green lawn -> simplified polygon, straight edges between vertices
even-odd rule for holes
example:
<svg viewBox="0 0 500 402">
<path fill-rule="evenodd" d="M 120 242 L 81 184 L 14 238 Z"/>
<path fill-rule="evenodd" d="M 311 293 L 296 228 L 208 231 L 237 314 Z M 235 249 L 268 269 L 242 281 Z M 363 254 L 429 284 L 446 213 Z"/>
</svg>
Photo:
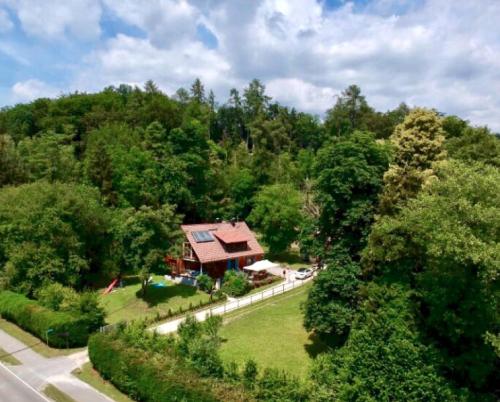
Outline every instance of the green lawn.
<svg viewBox="0 0 500 402">
<path fill-rule="evenodd" d="M 138 278 L 134 277 L 124 278 L 124 288 L 119 288 L 109 294 L 100 296 L 101 304 L 105 309 L 107 313 L 107 322 L 112 324 L 124 320 L 126 321 L 134 319 L 155 316 L 157 312 L 164 313 L 168 312 L 168 309 L 175 311 L 181 306 L 186 310 L 190 305 L 198 306 L 201 301 L 205 302 L 209 300 L 209 295 L 191 286 L 175 284 L 164 280 L 162 276 L 156 275 L 154 279 L 153 283 L 163 283 L 168 286 L 162 287 L 156 287 L 149 285 L 144 297 L 141 293 L 141 286 Z"/>
<path fill-rule="evenodd" d="M 122 393 L 109 382 L 103 379 L 97 371 L 93 368 L 91 363 L 89 362 L 84 364 L 81 368 L 75 370 L 71 373 L 91 386 L 112 399 L 117 402 L 133 402 L 129 397 Z"/>
<path fill-rule="evenodd" d="M 221 330 L 223 340 L 221 355 L 224 361 L 234 361 L 240 364 L 251 358 L 255 360 L 261 368 L 268 367 L 283 369 L 291 373 L 302 377 L 306 375 L 312 358 L 321 351 L 325 350 L 326 346 L 312 337 L 307 333 L 302 324 L 303 320 L 300 305 L 306 299 L 310 284 L 302 287 L 224 316 L 224 324 Z"/>
<path fill-rule="evenodd" d="M 33 335 L 25 331 L 16 325 L 4 319 L 0 319 L 0 330 L 4 331 L 10 335 L 16 338 L 34 351 L 46 357 L 53 357 L 67 355 L 83 350 L 85 348 L 79 348 L 59 349 L 48 347 L 44 342 Z"/>
</svg>

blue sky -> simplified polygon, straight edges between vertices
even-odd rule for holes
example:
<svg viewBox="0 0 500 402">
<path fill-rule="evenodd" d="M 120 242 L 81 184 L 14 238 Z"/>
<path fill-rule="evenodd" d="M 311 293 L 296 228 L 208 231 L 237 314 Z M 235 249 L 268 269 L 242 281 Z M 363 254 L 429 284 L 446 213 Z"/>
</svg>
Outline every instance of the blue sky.
<svg viewBox="0 0 500 402">
<path fill-rule="evenodd" d="M 72 0 L 0 0 L 0 105 L 8 105 L 44 96 L 54 97 L 71 91 L 97 91 L 106 86 L 124 83 L 142 85 L 151 78 L 169 95 L 182 86 L 187 87 L 198 76 L 208 89 L 213 89 L 220 103 L 224 102 L 231 87 L 243 88 L 253 77 L 261 79 L 274 99 L 306 111 L 321 115 L 335 102 L 335 96 L 351 83 L 360 85 L 369 102 L 381 111 L 393 108 L 403 101 L 411 105 L 433 107 L 450 114 L 457 114 L 479 125 L 487 125 L 500 132 L 500 0 L 365 0 L 353 1 L 331 0 Z"/>
</svg>

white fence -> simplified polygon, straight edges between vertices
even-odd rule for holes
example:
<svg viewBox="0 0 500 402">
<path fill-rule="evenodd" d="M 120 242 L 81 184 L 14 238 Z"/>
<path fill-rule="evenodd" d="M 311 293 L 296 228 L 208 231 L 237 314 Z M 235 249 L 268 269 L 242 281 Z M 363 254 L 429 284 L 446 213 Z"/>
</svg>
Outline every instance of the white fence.
<svg viewBox="0 0 500 402">
<path fill-rule="evenodd" d="M 199 321 L 203 321 L 208 317 L 212 315 L 221 315 L 253 304 L 302 286 L 312 280 L 312 277 L 302 281 L 294 281 L 280 284 L 264 290 L 260 292 L 229 301 L 223 304 L 205 309 L 194 313 L 193 316 Z M 176 332 L 179 324 L 185 320 L 185 316 L 183 316 L 161 324 L 152 329 L 159 333 L 164 334 Z"/>
<path fill-rule="evenodd" d="M 296 280 L 290 282 L 281 284 L 268 289 L 227 302 L 222 305 L 213 307 L 199 313 L 201 314 L 212 315 L 220 315 L 247 306 L 249 306 L 255 303 L 263 300 L 286 292 L 307 283 L 307 281 L 294 281 Z"/>
<path fill-rule="evenodd" d="M 158 325 L 151 329 L 161 333 L 171 333 L 176 331 L 178 326 L 185 318 L 187 314 L 192 314 L 199 321 L 203 321 L 208 317 L 212 315 L 222 315 L 235 310 L 242 308 L 283 293 L 302 286 L 312 280 L 312 277 L 301 281 L 295 280 L 283 283 L 250 295 L 244 296 L 240 298 L 228 301 L 223 304 L 219 304 L 211 307 L 192 312 L 188 312 L 184 315 Z M 112 324 L 100 328 L 100 332 L 107 332 L 116 328 L 118 324 Z"/>
</svg>

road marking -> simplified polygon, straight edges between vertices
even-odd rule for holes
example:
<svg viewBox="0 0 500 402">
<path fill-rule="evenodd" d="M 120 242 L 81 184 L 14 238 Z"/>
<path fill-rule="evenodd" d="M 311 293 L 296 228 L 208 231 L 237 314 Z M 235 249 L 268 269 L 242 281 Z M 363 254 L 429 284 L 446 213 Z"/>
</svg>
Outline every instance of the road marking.
<svg viewBox="0 0 500 402">
<path fill-rule="evenodd" d="M 53 402 L 47 398 L 41 393 L 25 381 L 11 370 L 5 365 L 4 364 L 0 362 L 0 367 L 4 368 L 5 370 L 13 376 L 19 381 L 34 392 L 36 394 L 41 397 L 41 398 L 47 402 Z"/>
</svg>

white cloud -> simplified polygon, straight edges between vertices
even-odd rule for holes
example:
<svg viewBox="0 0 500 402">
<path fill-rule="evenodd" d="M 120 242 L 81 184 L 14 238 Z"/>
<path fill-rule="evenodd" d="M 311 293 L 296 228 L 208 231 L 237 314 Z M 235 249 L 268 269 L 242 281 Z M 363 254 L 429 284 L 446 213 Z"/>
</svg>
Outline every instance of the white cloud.
<svg viewBox="0 0 500 402">
<path fill-rule="evenodd" d="M 335 95 L 340 92 L 343 88 L 320 87 L 295 78 L 277 79 L 272 80 L 267 83 L 267 92 L 275 99 L 284 104 L 293 105 L 300 111 L 315 113 L 325 110 L 325 105 L 330 105 Z"/>
<path fill-rule="evenodd" d="M 102 11 L 100 1 L 96 0 L 7 0 L 6 4 L 17 14 L 23 30 L 30 36 L 42 38 L 48 40 L 57 40 L 64 39 L 68 33 L 79 39 L 89 40 L 97 38 L 101 34 L 100 21 Z"/>
<path fill-rule="evenodd" d="M 15 102 L 26 102 L 42 97 L 53 97 L 57 96 L 61 92 L 57 89 L 39 80 L 35 79 L 30 79 L 25 81 L 15 83 L 11 89 L 12 97 Z"/>
<path fill-rule="evenodd" d="M 446 113 L 454 113 L 477 124 L 487 124 L 500 132 L 500 0 L 470 0 L 426 0 L 411 2 L 400 0 L 373 0 L 364 5 L 345 2 L 340 8 L 328 9 L 322 1 L 310 0 L 102 0 L 107 13 L 145 32 L 145 37 L 137 38 L 124 33 L 103 39 L 83 60 L 78 60 L 72 90 L 98 90 L 104 86 L 124 82 L 142 85 L 150 77 L 170 94 L 181 86 L 187 86 L 199 76 L 207 87 L 215 90 L 220 102 L 224 101 L 230 87 L 240 88 L 253 78 L 259 78 L 267 85 L 269 93 L 277 100 L 320 115 L 335 103 L 335 94 L 352 83 L 360 85 L 369 102 L 379 110 L 396 107 L 402 100 L 410 104 L 436 108 Z M 43 18 L 37 18 L 44 3 L 33 0 L 1 0 L 17 12 L 24 29 L 31 34 L 49 38 L 70 33 L 75 36 L 98 35 L 101 10 L 98 0 L 55 1 Z M 196 26 L 203 23 L 217 38 L 218 48 L 210 49 L 197 38 Z"/>
<path fill-rule="evenodd" d="M 13 24 L 8 14 L 4 9 L 0 9 L 0 33 L 3 33 L 8 31 L 12 29 L 14 25 Z"/>
<path fill-rule="evenodd" d="M 120 18 L 128 23 L 136 26 L 147 32 L 152 43 L 156 46 L 162 48 L 172 47 L 177 43 L 187 40 L 193 40 L 196 34 L 196 24 L 200 14 L 197 9 L 184 0 L 104 0 L 106 5 Z"/>
<path fill-rule="evenodd" d="M 147 79 L 152 79 L 170 94 L 180 87 L 188 85 L 195 77 L 199 77 L 208 88 L 217 88 L 221 85 L 227 85 L 231 80 L 229 74 L 230 66 L 218 52 L 203 47 L 202 43 L 196 42 L 185 43 L 167 49 L 157 48 L 148 39 L 135 38 L 121 34 L 107 42 L 103 48 L 96 51 L 89 56 L 86 61 L 88 68 L 81 72 L 78 78 L 76 87 L 83 87 L 97 90 L 106 85 L 124 83 L 142 85 Z"/>
</svg>

